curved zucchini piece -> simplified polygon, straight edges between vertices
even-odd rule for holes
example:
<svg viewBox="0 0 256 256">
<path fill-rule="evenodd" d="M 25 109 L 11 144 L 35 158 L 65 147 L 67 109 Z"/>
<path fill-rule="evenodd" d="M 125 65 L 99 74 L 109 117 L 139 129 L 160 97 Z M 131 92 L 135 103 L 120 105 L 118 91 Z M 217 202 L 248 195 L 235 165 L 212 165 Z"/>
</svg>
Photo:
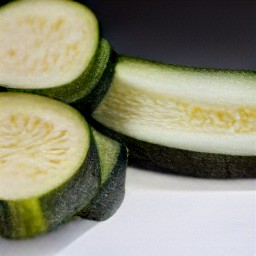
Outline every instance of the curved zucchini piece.
<svg viewBox="0 0 256 256">
<path fill-rule="evenodd" d="M 92 220 L 101 221 L 105 220 L 111 217 L 117 210 L 120 206 L 124 198 L 125 192 L 125 183 L 127 160 L 128 153 L 126 147 L 118 142 L 107 137 L 97 131 L 93 128 L 93 135 L 95 139 L 99 156 L 100 167 L 101 173 L 101 184 L 96 196 L 92 199 L 90 204 L 89 204 L 78 213 L 80 217 Z"/>
<path fill-rule="evenodd" d="M 88 95 L 97 84 L 106 69 L 111 53 L 111 48 L 106 40 L 100 41 L 98 22 L 95 16 L 88 8 L 83 5 L 73 1 L 61 0 L 46 0 L 42 1 L 24 0 L 12 2 L 0 8 L 0 26 L 1 30 L 0 49 L 0 85 L 11 91 L 20 91 L 44 95 L 69 103 L 75 102 Z"/>
<path fill-rule="evenodd" d="M 142 165 L 142 161 L 148 166 L 167 171 L 195 176 L 220 178 L 235 177 L 256 177 L 256 73 L 252 71 L 238 71 L 192 68 L 163 64 L 126 57 L 120 57 L 118 62 L 110 89 L 103 100 L 93 113 L 93 117 L 101 126 L 100 130 L 107 128 L 115 132 L 108 131 L 113 136 L 126 144 L 130 150 L 131 158 L 137 159 L 136 164 Z"/>
<path fill-rule="evenodd" d="M 0 235 L 12 239 L 19 239 L 31 237 L 48 231 L 69 220 L 88 203 L 96 195 L 100 182 L 100 176 L 96 145 L 89 126 L 79 112 L 65 104 L 46 97 L 22 93 L 2 92 L 0 96 L 0 167 Z"/>
</svg>

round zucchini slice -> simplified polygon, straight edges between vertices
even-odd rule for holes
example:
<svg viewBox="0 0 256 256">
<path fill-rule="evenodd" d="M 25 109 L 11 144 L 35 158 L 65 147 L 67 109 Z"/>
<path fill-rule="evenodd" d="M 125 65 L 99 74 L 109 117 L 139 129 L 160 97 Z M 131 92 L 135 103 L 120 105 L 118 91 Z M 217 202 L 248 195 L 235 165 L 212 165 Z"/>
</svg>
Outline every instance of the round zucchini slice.
<svg viewBox="0 0 256 256">
<path fill-rule="evenodd" d="M 0 235 L 13 239 L 20 239 L 34 236 L 51 230 L 60 224 L 69 220 L 94 197 L 100 185 L 100 177 L 97 150 L 89 126 L 82 116 L 73 108 L 65 104 L 46 97 L 22 93 L 1 92 L 0 97 L 0 181 Z"/>
<path fill-rule="evenodd" d="M 67 103 L 73 102 L 87 95 L 92 89 L 98 81 L 105 68 L 108 61 L 110 49 L 106 42 L 100 43 L 99 34 L 98 22 L 94 14 L 85 6 L 74 1 L 60 0 L 23 0 L 19 1 L 14 1 L 0 8 L 0 29 L 1 33 L 0 44 L 0 85 L 8 89 L 45 95 L 58 99 Z M 100 59 L 103 63 L 98 63 Z"/>
<path fill-rule="evenodd" d="M 130 150 L 131 159 L 137 159 L 136 163 L 140 165 L 144 162 L 146 166 L 154 166 L 162 170 L 196 176 L 221 178 L 228 177 L 256 177 L 256 74 L 252 71 L 237 71 L 183 67 L 164 64 L 126 57 L 120 57 L 117 64 L 113 81 L 108 92 L 93 114 L 94 119 L 98 122 L 98 128 L 102 130 L 106 127 L 115 132 L 113 136 L 126 144 Z"/>
<path fill-rule="evenodd" d="M 101 184 L 98 191 L 96 195 L 87 206 L 82 209 L 78 214 L 80 217 L 92 220 L 103 221 L 109 218 L 117 211 L 121 204 L 124 198 L 125 192 L 125 183 L 126 173 L 127 159 L 128 155 L 127 148 L 122 144 L 110 138 L 105 136 L 101 133 L 94 129 L 92 129 L 94 138 L 96 142 L 97 150 L 99 155 L 99 159 L 101 174 Z"/>
</svg>

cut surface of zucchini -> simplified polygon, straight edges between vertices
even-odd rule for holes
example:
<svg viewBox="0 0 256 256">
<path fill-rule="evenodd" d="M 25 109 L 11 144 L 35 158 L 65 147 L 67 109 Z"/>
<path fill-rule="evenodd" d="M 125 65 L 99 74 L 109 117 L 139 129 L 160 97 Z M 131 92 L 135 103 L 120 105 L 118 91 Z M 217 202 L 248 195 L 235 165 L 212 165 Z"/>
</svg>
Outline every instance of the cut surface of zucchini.
<svg viewBox="0 0 256 256">
<path fill-rule="evenodd" d="M 93 128 L 93 135 L 96 142 L 97 150 L 99 155 L 99 159 L 101 174 L 101 184 L 98 191 L 96 195 L 87 206 L 80 211 L 78 215 L 83 218 L 99 221 L 105 220 L 111 217 L 117 210 L 120 206 L 124 198 L 125 192 L 125 183 L 127 160 L 128 155 L 127 148 L 123 145 L 116 141 L 110 138 L 105 136 Z"/>
<path fill-rule="evenodd" d="M 227 177 L 256 177 L 256 74 L 252 71 L 238 71 L 182 67 L 164 64 L 127 57 L 119 57 L 112 83 L 107 94 L 92 114 L 98 129 L 126 144 L 129 150 L 131 158 L 140 166 L 172 171 L 195 176 L 220 178 Z"/>
<path fill-rule="evenodd" d="M 98 163 L 95 145 L 92 139 L 90 128 L 82 116 L 73 108 L 63 103 L 44 97 L 30 94 L 2 92 L 0 96 L 0 179 L 0 234 L 10 238 L 26 238 L 50 230 L 62 222 L 70 218 L 90 201 L 98 188 L 100 180 Z"/>
<path fill-rule="evenodd" d="M 72 1 L 58 0 L 22 0 L 12 2 L 0 8 L 0 29 L 1 33 L 0 44 L 0 84 L 5 87 L 19 89 L 39 89 L 52 88 L 70 84 L 83 75 L 90 65 L 97 51 L 99 40 L 99 32 L 97 19 L 89 9 L 81 4 Z"/>
<path fill-rule="evenodd" d="M 230 71 L 185 68 L 148 62 L 129 58 L 120 58 L 112 84 L 108 93 L 96 110 L 93 115 L 96 120 L 110 128 L 125 135 L 141 140 L 166 146 L 202 152 L 238 155 L 256 155 L 256 74 L 252 72 Z"/>
<path fill-rule="evenodd" d="M 51 108 L 47 107 L 45 99 L 36 98 L 31 102 L 30 97 L 22 95 L 12 96 L 0 96 L 0 110 L 1 108 L 0 121 L 1 125 L 0 132 L 0 157 L 1 168 L 0 175 L 0 198 L 9 199 L 14 200 L 42 194 L 47 191 L 63 183 L 66 179 L 70 178 L 82 163 L 90 145 L 90 139 L 88 129 L 78 115 L 74 115 L 67 107 L 65 115 L 62 114 L 63 106 L 59 107 L 58 104 L 51 103 Z M 19 180 L 19 186 L 15 186 L 17 179 Z"/>
</svg>

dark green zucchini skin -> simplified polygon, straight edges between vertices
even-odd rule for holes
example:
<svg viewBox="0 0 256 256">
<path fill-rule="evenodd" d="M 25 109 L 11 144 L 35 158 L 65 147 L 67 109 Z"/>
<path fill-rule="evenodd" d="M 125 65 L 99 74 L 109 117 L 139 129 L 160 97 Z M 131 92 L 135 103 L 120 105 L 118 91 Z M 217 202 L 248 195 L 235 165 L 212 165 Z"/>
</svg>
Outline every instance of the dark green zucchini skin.
<svg viewBox="0 0 256 256">
<path fill-rule="evenodd" d="M 86 207 L 81 210 L 77 215 L 81 217 L 86 219 L 98 221 L 102 221 L 106 220 L 112 216 L 118 209 L 122 203 L 125 195 L 125 186 L 126 172 L 128 153 L 127 149 L 124 145 L 120 144 L 119 147 L 120 147 L 118 157 L 117 155 L 116 163 L 111 172 L 108 178 L 99 189 L 97 194 Z"/>
<path fill-rule="evenodd" d="M 102 53 L 98 54 L 95 60 L 97 62 L 103 66 L 98 70 L 102 72 L 97 75 L 97 81 L 95 81 L 94 86 L 88 94 L 81 98 L 75 101 L 70 103 L 73 107 L 80 111 L 84 116 L 88 116 L 95 110 L 98 105 L 102 100 L 107 92 L 111 84 L 114 73 L 115 67 L 117 60 L 117 54 L 104 38 L 101 43 L 104 47 L 102 45 Z M 91 72 L 93 76 L 97 70 L 93 70 Z"/>
<path fill-rule="evenodd" d="M 71 179 L 54 190 L 36 199 L 39 203 L 44 220 L 46 226 L 38 230 L 36 229 L 30 230 L 31 224 L 27 226 L 25 222 L 18 227 L 12 223 L 14 223 L 13 218 L 17 218 L 17 216 L 14 217 L 11 209 L 6 201 L 0 200 L 0 235 L 9 239 L 24 239 L 28 238 L 51 231 L 61 224 L 72 219 L 75 214 L 91 201 L 91 200 L 96 194 L 100 185 L 100 173 L 98 157 L 96 146 L 92 139 L 92 141 L 86 157 L 83 163 Z M 30 223 L 37 222 L 37 218 L 30 220 Z M 18 221 L 23 221 L 22 216 Z"/>
<path fill-rule="evenodd" d="M 91 118 L 90 123 L 95 127 L 106 135 L 126 145 L 129 150 L 129 157 L 128 164 L 135 167 L 144 168 L 155 171 L 195 177 L 223 179 L 230 178 L 256 178 L 256 156 L 245 156 L 231 155 L 207 153 L 178 149 L 150 143 L 132 138 L 116 132 L 99 123 Z"/>
<path fill-rule="evenodd" d="M 5 236 L 7 238 L 11 238 L 12 236 L 12 232 L 10 232 L 14 229 L 12 223 L 12 214 L 10 210 L 7 202 L 0 200 L 0 234 L 1 236 Z"/>
<path fill-rule="evenodd" d="M 256 178 L 256 156 L 240 156 L 216 154 L 197 152 L 165 147 L 132 139 L 134 141 L 127 142 L 126 145 L 132 147 L 133 151 L 131 155 L 130 164 L 137 167 L 141 167 L 153 170 L 164 172 L 205 178 Z M 126 141 L 131 140 L 128 137 Z"/>
<path fill-rule="evenodd" d="M 98 48 L 94 57 L 89 65 L 83 73 L 79 77 L 67 84 L 56 87 L 39 89 L 25 89 L 5 88 L 0 85 L 0 90 L 31 93 L 36 94 L 47 96 L 61 101 L 70 104 L 78 106 L 82 106 L 87 107 L 89 104 L 86 102 L 89 101 L 95 104 L 100 101 L 103 96 L 102 94 L 105 92 L 110 85 L 111 77 L 112 66 L 115 58 L 112 48 L 109 43 L 105 39 L 101 39 L 99 42 Z M 93 102 L 92 100 L 92 97 L 95 97 Z M 101 87 L 105 88 L 104 91 Z"/>
</svg>

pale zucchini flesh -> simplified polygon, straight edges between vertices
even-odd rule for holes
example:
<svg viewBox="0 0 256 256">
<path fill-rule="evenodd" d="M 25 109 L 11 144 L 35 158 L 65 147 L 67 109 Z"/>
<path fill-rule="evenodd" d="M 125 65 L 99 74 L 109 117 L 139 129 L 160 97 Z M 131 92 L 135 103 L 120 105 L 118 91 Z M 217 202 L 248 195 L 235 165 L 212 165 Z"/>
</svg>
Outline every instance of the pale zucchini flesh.
<svg viewBox="0 0 256 256">
<path fill-rule="evenodd" d="M 97 26 L 97 21 L 94 15 L 84 6 L 72 1 L 48 0 L 24 0 L 13 2 L 5 6 L 0 8 L 0 26 L 1 30 L 0 51 L 0 64 L 1 74 L 0 84 L 9 84 L 17 88 L 30 88 L 36 86 L 37 88 L 52 87 L 68 83 L 76 78 L 86 69 L 96 50 L 98 41 Z"/>
<path fill-rule="evenodd" d="M 256 153 L 256 73 L 251 71 L 237 71 L 191 68 L 163 64 L 126 57 L 120 57 L 115 72 L 111 86 L 106 96 L 93 113 L 94 119 L 100 124 L 115 132 L 121 141 L 126 142 L 131 153 L 135 157 L 157 163 L 163 168 L 181 171 L 183 163 L 190 154 L 201 154 L 197 161 L 207 162 L 207 158 L 212 159 L 212 168 L 216 169 L 214 176 L 233 176 L 223 170 L 234 163 L 235 176 L 239 176 L 239 168 L 241 172 L 241 176 L 254 175 Z M 206 174 L 201 176 L 209 176 L 207 164 L 200 165 L 193 162 L 194 168 L 191 163 L 191 169 L 199 168 L 202 172 L 204 167 Z M 161 147 L 174 151 L 178 150 L 177 155 L 171 153 L 161 157 Z M 174 158 L 179 158 L 180 152 L 184 153 L 183 160 L 179 163 Z M 139 154 L 135 153 L 138 148 L 137 141 L 139 145 L 144 145 Z M 237 159 L 248 159 L 248 164 L 243 161 Z M 177 162 L 175 165 L 169 162 Z"/>
<path fill-rule="evenodd" d="M 96 148 L 90 128 L 78 111 L 63 103 L 44 97 L 30 94 L 2 92 L 0 96 L 0 167 L 0 235 L 10 238 L 25 238 L 34 236 L 51 230 L 63 222 L 68 220 L 94 197 L 100 184 L 99 167 Z"/>
</svg>

